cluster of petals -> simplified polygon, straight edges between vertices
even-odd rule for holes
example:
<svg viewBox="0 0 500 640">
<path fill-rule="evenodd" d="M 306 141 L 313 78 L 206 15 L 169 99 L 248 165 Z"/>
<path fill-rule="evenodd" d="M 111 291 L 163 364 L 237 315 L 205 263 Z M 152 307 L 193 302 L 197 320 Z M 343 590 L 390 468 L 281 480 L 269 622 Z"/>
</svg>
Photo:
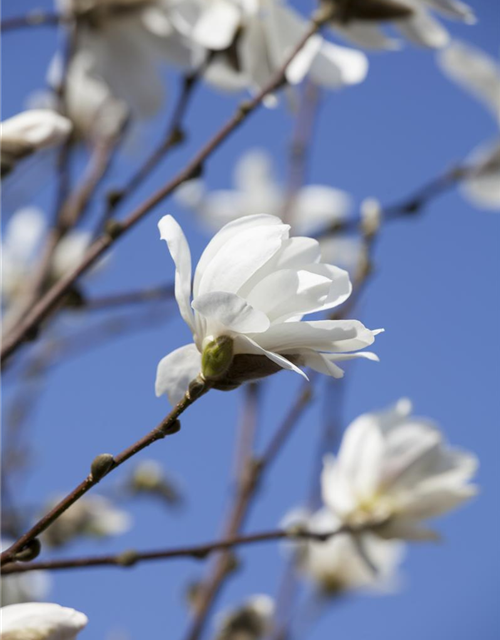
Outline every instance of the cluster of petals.
<svg viewBox="0 0 500 640">
<path fill-rule="evenodd" d="M 6 606 L 1 608 L 2 622 L 2 632 L 1 636 L 3 640 L 74 640 L 78 634 L 89 623 L 86 615 L 74 609 L 51 603 L 30 603 L 17 604 Z"/>
<path fill-rule="evenodd" d="M 474 455 L 448 446 L 438 428 L 429 420 L 411 415 L 411 402 L 403 399 L 385 411 L 361 415 L 347 428 L 337 457 L 329 455 L 325 458 L 322 476 L 322 490 L 323 502 L 341 522 L 352 527 L 369 527 L 382 537 L 408 539 L 433 539 L 437 535 L 423 522 L 452 510 L 476 494 L 478 488 L 470 483 L 478 464 Z"/>
<path fill-rule="evenodd" d="M 181 399 L 191 381 L 197 377 L 202 368 L 202 355 L 206 347 L 221 337 L 231 338 L 234 369 L 248 377 L 239 380 L 235 371 L 228 370 L 229 379 L 219 382 L 219 388 L 233 388 L 246 379 L 262 377 L 283 368 L 305 375 L 300 366 L 306 366 L 332 377 L 343 377 L 339 363 L 357 357 L 376 359 L 374 354 L 367 352 L 353 353 L 372 344 L 378 331 L 371 331 L 357 320 L 303 320 L 304 315 L 332 309 L 344 302 L 350 295 L 352 288 L 347 272 L 335 266 L 322 263 L 319 245 L 316 240 L 305 237 L 290 237 L 290 227 L 274 216 L 261 214 L 244 217 L 227 224 L 213 237 L 200 258 L 191 284 L 191 258 L 188 243 L 178 223 L 169 215 L 159 221 L 160 236 L 166 241 L 176 267 L 175 294 L 181 315 L 193 334 L 193 343 L 183 346 L 162 359 L 158 367 L 156 383 L 156 395 L 167 394 L 172 404 Z"/>
<path fill-rule="evenodd" d="M 236 640 L 240 639 L 251 640 L 262 640 L 267 634 L 271 632 L 273 615 L 275 610 L 275 605 L 273 599 L 269 596 L 265 594 L 257 594 L 248 598 L 242 605 L 221 613 L 216 621 L 216 632 L 213 640 Z"/>
</svg>

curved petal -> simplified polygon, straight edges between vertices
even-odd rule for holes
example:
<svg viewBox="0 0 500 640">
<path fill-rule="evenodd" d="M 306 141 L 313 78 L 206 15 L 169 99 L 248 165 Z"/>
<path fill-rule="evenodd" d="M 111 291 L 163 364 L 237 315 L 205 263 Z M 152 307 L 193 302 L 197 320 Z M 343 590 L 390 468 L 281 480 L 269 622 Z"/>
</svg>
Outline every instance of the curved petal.
<svg viewBox="0 0 500 640">
<path fill-rule="evenodd" d="M 201 370 L 201 355 L 196 346 L 192 343 L 177 349 L 166 356 L 158 364 L 155 386 L 155 392 L 157 397 L 166 394 L 172 406 L 175 406 L 183 397 L 191 381 L 195 379 Z"/>
<path fill-rule="evenodd" d="M 13 639 L 18 638 L 63 638 L 69 640 L 73 640 L 77 635 L 88 623 L 88 617 L 80 612 L 71 608 L 63 607 L 54 603 L 41 603 L 27 602 L 29 603 L 14 604 L 2 608 L 2 636 Z"/>
<path fill-rule="evenodd" d="M 298 367 L 286 358 L 272 351 L 264 349 L 261 347 L 253 340 L 247 336 L 241 334 L 236 337 L 234 347 L 235 349 L 235 353 L 246 353 L 259 355 L 263 355 L 284 369 L 293 371 L 304 377 L 307 381 L 308 379 L 307 375 Z"/>
<path fill-rule="evenodd" d="M 234 40 L 241 18 L 240 11 L 235 3 L 230 2 L 226 0 L 212 0 L 204 9 L 193 30 L 191 36 L 198 43 L 210 50 L 220 51 L 228 48 Z"/>
<path fill-rule="evenodd" d="M 158 224 L 161 238 L 167 242 L 168 247 L 176 268 L 175 277 L 175 295 L 181 315 L 193 332 L 194 330 L 194 320 L 190 303 L 191 281 L 191 257 L 188 243 L 181 228 L 172 216 L 168 215 L 162 218 Z"/>
<path fill-rule="evenodd" d="M 378 24 L 353 21 L 345 25 L 335 24 L 335 30 L 352 43 L 367 49 L 378 50 L 397 50 L 401 48 L 400 42 L 392 38 L 388 38 Z"/>
<path fill-rule="evenodd" d="M 322 185 L 309 185 L 302 188 L 297 195 L 293 209 L 291 222 L 294 232 L 298 234 L 309 233 L 330 225 L 341 220 L 346 217 L 351 206 L 351 198 L 346 192 L 330 187 Z"/>
<path fill-rule="evenodd" d="M 364 53 L 349 48 L 338 46 L 326 41 L 323 41 L 318 53 L 314 58 L 311 65 L 309 73 L 312 80 L 323 86 L 330 88 L 336 88 L 346 85 L 358 84 L 364 80 L 368 72 L 368 60 Z"/>
<path fill-rule="evenodd" d="M 197 312 L 201 314 L 208 320 L 212 320 L 230 330 L 240 333 L 258 333 L 266 331 L 269 328 L 270 322 L 266 315 L 250 306 L 244 299 L 235 294 L 227 292 L 215 291 L 217 292 L 209 292 L 198 297 L 193 301 L 192 306 Z M 210 328 L 207 328 L 207 334 L 211 333 Z"/>
<path fill-rule="evenodd" d="M 411 41 L 418 45 L 433 48 L 442 48 L 448 44 L 450 37 L 448 33 L 444 27 L 428 13 L 424 10 L 419 10 L 412 17 L 402 20 L 395 20 L 394 23 L 403 34 Z"/>
</svg>

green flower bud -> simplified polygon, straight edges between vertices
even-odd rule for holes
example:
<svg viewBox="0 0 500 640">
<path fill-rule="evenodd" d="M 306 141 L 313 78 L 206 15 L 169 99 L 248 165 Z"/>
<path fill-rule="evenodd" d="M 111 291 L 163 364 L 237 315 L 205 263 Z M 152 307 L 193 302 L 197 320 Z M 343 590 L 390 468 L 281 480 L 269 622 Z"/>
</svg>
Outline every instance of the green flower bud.
<svg viewBox="0 0 500 640">
<path fill-rule="evenodd" d="M 214 381 L 222 378 L 229 368 L 233 360 L 233 340 L 228 336 L 221 336 L 216 339 L 205 346 L 202 355 L 202 374 L 205 380 L 210 381 Z"/>
</svg>

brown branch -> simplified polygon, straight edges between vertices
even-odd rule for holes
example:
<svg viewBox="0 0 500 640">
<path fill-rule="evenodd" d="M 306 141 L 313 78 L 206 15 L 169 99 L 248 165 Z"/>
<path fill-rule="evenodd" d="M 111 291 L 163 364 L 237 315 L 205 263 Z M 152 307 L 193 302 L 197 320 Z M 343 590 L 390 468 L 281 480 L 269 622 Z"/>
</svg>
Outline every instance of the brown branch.
<svg viewBox="0 0 500 640">
<path fill-rule="evenodd" d="M 34 337 L 37 327 L 54 309 L 59 301 L 72 286 L 76 279 L 89 269 L 119 237 L 129 231 L 155 207 L 184 182 L 198 175 L 205 161 L 260 105 L 265 96 L 279 88 L 286 79 L 286 69 L 311 36 L 317 32 L 328 17 L 324 14 L 313 21 L 299 42 L 272 79 L 255 97 L 239 106 L 235 113 L 230 119 L 176 176 L 139 206 L 123 221 L 108 225 L 108 230 L 93 243 L 81 263 L 66 276 L 57 282 L 32 309 L 22 322 L 6 336 L 2 350 L 2 362 L 9 357 L 30 337 Z"/>
<path fill-rule="evenodd" d="M 9 17 L 2 20 L 0 24 L 2 33 L 16 30 L 27 27 L 52 26 L 57 26 L 63 21 L 62 16 L 54 12 L 48 12 L 40 10 L 34 10 L 25 15 Z"/>
<path fill-rule="evenodd" d="M 48 513 L 43 517 L 11 546 L 1 554 L 1 566 L 9 562 L 15 560 L 15 556 L 29 545 L 63 513 L 84 495 L 106 475 L 117 468 L 126 461 L 156 441 L 177 432 L 180 428 L 178 417 L 199 397 L 208 390 L 208 385 L 199 387 L 191 396 L 189 390 L 184 397 L 157 427 L 130 446 L 115 456 L 109 456 L 105 454 L 96 458 L 92 464 L 93 471 L 71 492 L 65 497 Z"/>
<path fill-rule="evenodd" d="M 189 557 L 195 559 L 204 559 L 210 554 L 217 551 L 225 551 L 234 547 L 284 539 L 301 540 L 310 540 L 323 542 L 339 534 L 351 532 L 353 530 L 345 525 L 337 529 L 324 533 L 308 532 L 310 531 L 280 529 L 231 538 L 203 544 L 178 548 L 142 552 L 130 550 L 114 555 L 105 555 L 71 559 L 41 561 L 24 564 L 12 563 L 5 566 L 2 571 L 3 575 L 28 572 L 35 570 L 49 570 L 53 571 L 77 568 L 84 568 L 108 566 L 130 567 L 145 561 L 163 560 L 184 557 Z"/>
<path fill-rule="evenodd" d="M 135 291 L 114 294 L 88 299 L 84 297 L 81 306 L 76 307 L 78 311 L 99 311 L 113 309 L 119 307 L 138 304 L 155 301 L 163 301 L 173 299 L 174 295 L 174 284 L 167 284 Z"/>
</svg>

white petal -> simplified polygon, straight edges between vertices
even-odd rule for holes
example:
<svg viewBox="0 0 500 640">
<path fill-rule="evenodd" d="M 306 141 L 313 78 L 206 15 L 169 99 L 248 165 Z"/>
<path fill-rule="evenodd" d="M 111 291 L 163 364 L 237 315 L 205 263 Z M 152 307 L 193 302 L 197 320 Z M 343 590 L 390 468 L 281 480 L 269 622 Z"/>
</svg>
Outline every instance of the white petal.
<svg viewBox="0 0 500 640">
<path fill-rule="evenodd" d="M 444 27 L 428 13 L 424 10 L 419 10 L 412 16 L 402 20 L 395 20 L 394 23 L 403 34 L 410 40 L 416 44 L 421 46 L 433 48 L 441 48 L 447 45 L 449 41 L 449 35 Z"/>
<path fill-rule="evenodd" d="M 41 241 L 46 228 L 46 224 L 42 211 L 35 207 L 27 207 L 17 210 L 8 222 L 4 234 L 2 250 L 4 261 L 7 252 L 10 260 L 14 260 L 24 264 L 29 262 L 33 257 Z"/>
<path fill-rule="evenodd" d="M 88 623 L 88 619 L 84 614 L 73 609 L 50 603 L 23 603 L 2 607 L 2 637 L 17 640 L 31 639 L 40 640 L 73 640 L 77 635 Z"/>
<path fill-rule="evenodd" d="M 477 21 L 473 9 L 459 0 L 427 0 L 430 5 L 443 14 L 451 18 L 462 20 L 468 24 L 475 24 Z"/>
<path fill-rule="evenodd" d="M 291 220 L 293 231 L 297 234 L 306 234 L 326 227 L 345 218 L 351 206 L 351 197 L 346 193 L 334 188 L 322 185 L 309 185 L 299 190 L 293 208 Z"/>
<path fill-rule="evenodd" d="M 378 50 L 396 50 L 401 48 L 399 41 L 392 38 L 387 37 L 377 24 L 354 21 L 346 25 L 335 24 L 335 30 L 351 42 L 364 48 Z"/>
<path fill-rule="evenodd" d="M 269 50 L 270 44 L 262 23 L 262 19 L 254 18 L 246 21 L 244 32 L 243 32 L 238 44 L 238 53 L 242 71 L 250 85 L 251 89 L 257 90 L 262 89 L 270 80 L 273 74 L 274 69 L 269 54 Z"/>
<path fill-rule="evenodd" d="M 264 349 L 258 345 L 255 341 L 243 335 L 236 336 L 234 345 L 235 353 L 246 353 L 260 355 L 264 355 L 282 368 L 296 372 L 307 380 L 309 379 L 306 374 L 298 367 L 291 362 L 286 358 L 272 351 Z"/>
<path fill-rule="evenodd" d="M 241 14 L 236 4 L 230 2 L 226 0 L 212 0 L 204 9 L 191 34 L 193 39 L 200 44 L 208 49 L 215 50 L 222 50 L 228 48 L 232 43 L 235 37 L 241 18 Z"/>
<path fill-rule="evenodd" d="M 335 45 L 327 41 L 323 41 L 320 50 L 313 60 L 310 70 L 310 78 L 317 83 L 328 88 L 338 88 L 344 85 L 351 85 L 360 83 L 365 79 L 368 71 L 368 59 L 362 52 L 352 49 Z"/>
<path fill-rule="evenodd" d="M 235 294 L 226 292 L 208 292 L 198 297 L 193 301 L 192 306 L 197 312 L 202 314 L 208 320 L 212 320 L 223 325 L 227 329 L 240 333 L 257 333 L 265 331 L 269 328 L 270 322 L 265 314 L 253 308 L 243 299 Z M 207 333 L 212 333 L 209 327 Z"/>
<path fill-rule="evenodd" d="M 194 344 L 189 344 L 179 348 L 163 358 L 158 365 L 155 386 L 155 392 L 158 397 L 166 393 L 172 406 L 175 406 L 183 397 L 188 388 L 190 382 L 195 379 L 201 370 L 201 355 L 197 348 Z"/>
<path fill-rule="evenodd" d="M 176 268 L 175 277 L 175 295 L 181 315 L 190 328 L 194 331 L 194 321 L 190 303 L 191 283 L 191 257 L 188 243 L 181 228 L 171 215 L 166 215 L 158 223 L 161 238 L 167 242 L 168 247 Z"/>
<path fill-rule="evenodd" d="M 479 146 L 466 160 L 472 166 L 477 167 L 476 172 L 470 177 L 464 180 L 461 187 L 464 196 L 468 198 L 474 206 L 481 208 L 492 210 L 500 210 L 500 144 L 498 140 Z"/>
</svg>

